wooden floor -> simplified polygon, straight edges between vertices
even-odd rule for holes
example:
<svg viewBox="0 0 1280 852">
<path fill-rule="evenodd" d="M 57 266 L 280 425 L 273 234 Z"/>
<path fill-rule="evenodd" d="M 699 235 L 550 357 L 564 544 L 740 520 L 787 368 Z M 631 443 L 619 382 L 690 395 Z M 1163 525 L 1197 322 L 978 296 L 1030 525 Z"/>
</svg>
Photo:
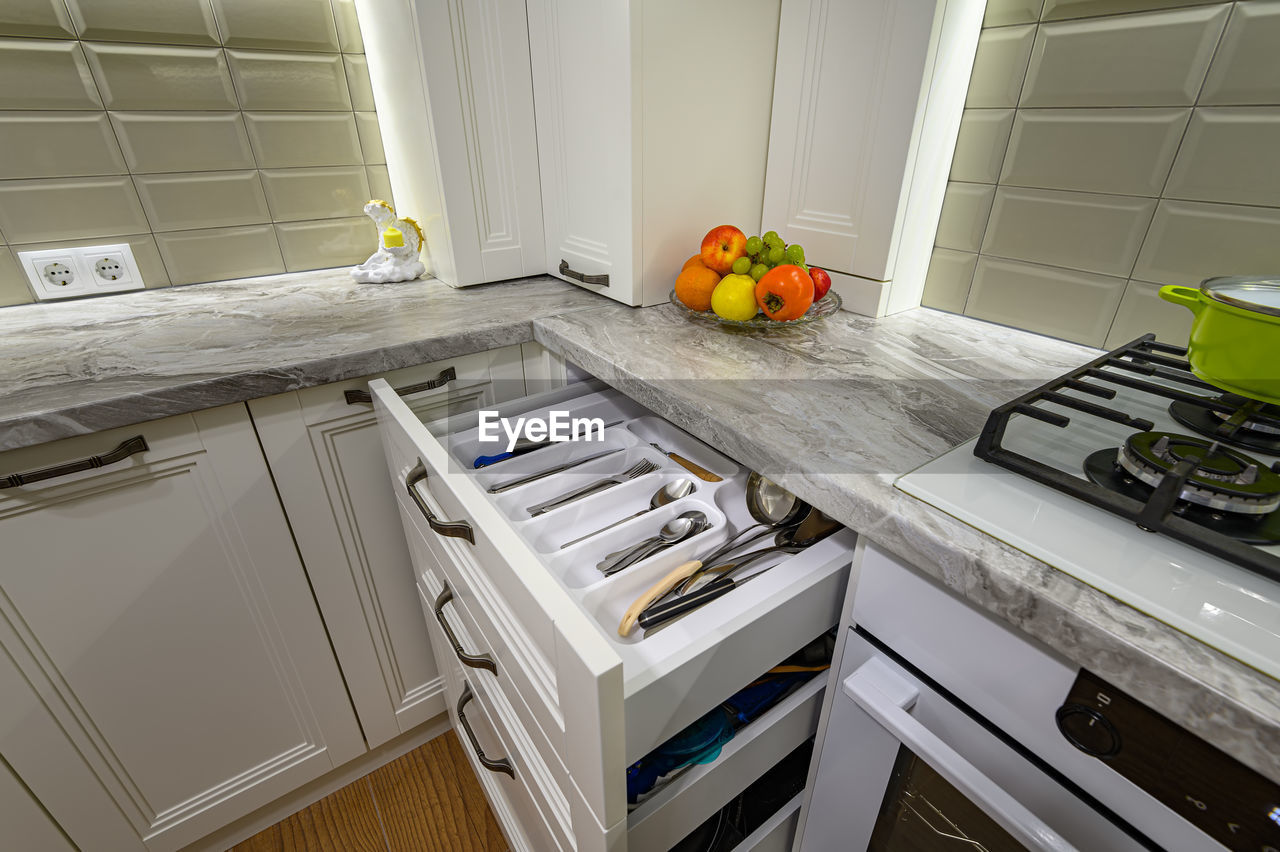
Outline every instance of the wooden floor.
<svg viewBox="0 0 1280 852">
<path fill-rule="evenodd" d="M 508 852 L 507 845 L 455 734 L 451 730 L 232 848 L 232 852 L 275 852 L 301 850 L 308 852 Z"/>
</svg>

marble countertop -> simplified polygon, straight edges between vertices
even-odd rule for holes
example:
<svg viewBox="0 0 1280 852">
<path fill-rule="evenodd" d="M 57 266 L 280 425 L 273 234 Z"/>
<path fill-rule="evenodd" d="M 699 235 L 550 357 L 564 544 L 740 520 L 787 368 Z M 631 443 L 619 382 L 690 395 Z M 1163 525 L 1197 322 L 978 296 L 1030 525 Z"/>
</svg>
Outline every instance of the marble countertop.
<svg viewBox="0 0 1280 852">
<path fill-rule="evenodd" d="M 481 351 L 532 340 L 532 318 L 600 305 L 600 297 L 548 276 L 457 290 L 434 280 L 379 285 L 354 283 L 344 268 L 134 293 L 102 298 L 4 308 L 0 318 L 0 451 Z"/>
<path fill-rule="evenodd" d="M 892 487 L 897 477 L 978 434 L 991 409 L 1097 356 L 1099 351 L 925 308 L 877 320 L 842 313 L 821 323 L 766 335 L 713 331 L 686 321 L 670 305 L 641 310 L 610 306 L 536 321 L 535 336 L 542 343 L 733 458 L 761 472 L 930 575 L 986 611 L 1011 624 L 1195 732 L 1280 783 L 1280 685 L 1267 676 Z"/>
<path fill-rule="evenodd" d="M 711 330 L 681 318 L 671 306 L 634 310 L 547 277 L 457 290 L 432 281 L 383 286 L 354 284 L 341 269 L 0 310 L 0 451 L 536 339 L 737 460 L 761 471 L 983 608 L 1091 670 L 1272 778 L 1280 782 L 1280 689 L 1274 680 L 893 488 L 893 479 L 976 435 L 991 408 L 1097 355 L 1095 350 L 924 308 L 876 321 L 843 312 L 818 324 L 768 334 Z"/>
</svg>

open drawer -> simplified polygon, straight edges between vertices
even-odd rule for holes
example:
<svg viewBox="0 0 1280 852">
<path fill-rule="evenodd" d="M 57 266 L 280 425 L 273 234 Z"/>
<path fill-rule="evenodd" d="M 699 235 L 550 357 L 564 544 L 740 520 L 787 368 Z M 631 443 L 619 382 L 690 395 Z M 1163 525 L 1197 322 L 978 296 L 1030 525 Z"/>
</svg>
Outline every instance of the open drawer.
<svg viewBox="0 0 1280 852">
<path fill-rule="evenodd" d="M 744 502 L 746 470 L 616 392 L 587 383 L 499 405 L 497 415 L 549 418 L 554 410 L 573 418 L 598 418 L 607 425 L 603 439 L 550 445 L 477 471 L 473 459 L 502 452 L 502 446 L 478 442 L 476 412 L 426 425 L 419 420 L 384 381 L 370 385 L 401 515 L 416 559 L 429 552 L 433 570 L 451 587 L 455 617 L 465 621 L 469 640 L 497 661 L 491 669 L 469 673 L 500 692 L 527 730 L 527 740 L 556 777 L 563 766 L 577 849 L 626 849 L 616 839 L 627 830 L 625 768 L 781 660 L 838 622 L 855 537 L 845 530 L 785 559 L 727 594 L 658 630 L 619 636 L 617 628 L 625 610 L 638 595 L 680 563 L 708 551 L 752 524 Z M 707 530 L 607 578 L 595 568 L 604 556 L 653 534 L 666 521 L 685 511 L 701 511 L 711 524 Z M 656 466 L 652 472 L 542 514 L 530 514 L 530 507 L 609 475 L 621 473 L 644 459 Z M 660 485 L 687 476 L 697 485 L 689 496 L 638 516 Z M 579 467 L 498 493 L 488 491 L 525 474 L 596 455 Z M 702 482 L 652 445 L 692 460 L 722 478 L 720 482 Z M 615 527 L 594 536 L 587 533 L 617 521 Z"/>
</svg>

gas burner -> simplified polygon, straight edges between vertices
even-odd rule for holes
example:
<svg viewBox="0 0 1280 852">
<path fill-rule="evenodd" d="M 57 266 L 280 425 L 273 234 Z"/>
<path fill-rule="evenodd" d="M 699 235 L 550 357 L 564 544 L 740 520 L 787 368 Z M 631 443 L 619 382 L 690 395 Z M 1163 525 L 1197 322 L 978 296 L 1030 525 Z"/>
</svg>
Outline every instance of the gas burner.
<svg viewBox="0 0 1280 852">
<path fill-rule="evenodd" d="M 1172 403 L 1169 408 L 1170 415 L 1181 424 L 1199 434 L 1245 448 L 1280 456 L 1280 406 L 1268 404 L 1227 393 L 1219 401 L 1236 407 L 1235 412 L 1229 414 L 1211 409 L 1193 402 L 1179 401 Z"/>
<path fill-rule="evenodd" d="M 1117 462 L 1132 476 L 1154 488 L 1181 462 L 1188 459 L 1196 464 L 1186 480 L 1179 497 L 1191 503 L 1220 511 L 1256 515 L 1268 514 L 1280 507 L 1280 475 L 1269 470 L 1263 463 L 1213 442 L 1198 438 L 1158 432 L 1139 432 L 1130 436 L 1118 453 Z"/>
<path fill-rule="evenodd" d="M 1249 545 L 1270 545 L 1280 543 L 1280 511 L 1264 515 L 1238 513 L 1210 508 L 1180 499 L 1171 510 L 1173 514 L 1207 529 Z M 1150 500 L 1154 489 L 1130 473 L 1119 460 L 1123 455 L 1123 449 L 1109 448 L 1091 453 L 1085 460 L 1084 471 L 1091 482 L 1145 504 Z M 1182 497 L 1188 494 L 1184 487 Z"/>
</svg>

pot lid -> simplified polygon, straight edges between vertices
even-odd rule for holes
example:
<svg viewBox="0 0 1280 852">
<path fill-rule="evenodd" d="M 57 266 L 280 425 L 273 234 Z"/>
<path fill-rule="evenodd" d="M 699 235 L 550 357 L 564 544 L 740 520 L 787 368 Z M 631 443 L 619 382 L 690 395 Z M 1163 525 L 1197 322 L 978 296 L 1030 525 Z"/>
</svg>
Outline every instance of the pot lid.
<svg viewBox="0 0 1280 852">
<path fill-rule="evenodd" d="M 1248 310 L 1280 317 L 1280 276 L 1234 276 L 1228 277 L 1211 278 L 1203 282 L 1200 289 L 1207 296 L 1217 301 Z"/>
</svg>

